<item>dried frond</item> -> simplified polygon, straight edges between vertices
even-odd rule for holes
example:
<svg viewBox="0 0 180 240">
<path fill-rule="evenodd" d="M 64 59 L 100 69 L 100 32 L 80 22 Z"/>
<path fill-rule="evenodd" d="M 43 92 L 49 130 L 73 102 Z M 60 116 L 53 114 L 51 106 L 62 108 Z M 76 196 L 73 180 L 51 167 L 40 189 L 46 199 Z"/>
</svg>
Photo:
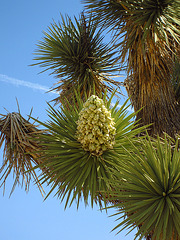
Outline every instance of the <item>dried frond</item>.
<svg viewBox="0 0 180 240">
<path fill-rule="evenodd" d="M 44 190 L 38 181 L 38 178 L 35 171 L 31 169 L 36 165 L 40 163 L 37 158 L 39 154 L 37 151 L 40 147 L 38 143 L 33 138 L 41 132 L 34 124 L 23 118 L 19 112 L 13 112 L 6 115 L 1 114 L 0 123 L 0 147 L 4 147 L 3 156 L 3 163 L 0 169 L 1 176 L 0 179 L 2 182 L 1 186 L 5 186 L 6 180 L 11 172 L 13 172 L 15 179 L 11 192 L 12 193 L 14 191 L 16 184 L 20 184 L 21 186 L 25 185 L 25 190 L 28 191 L 31 178 L 33 178 L 37 184 L 40 191 L 42 195 Z M 22 183 L 20 180 L 22 176 Z"/>
<path fill-rule="evenodd" d="M 174 64 L 174 70 L 172 76 L 172 83 L 175 94 L 176 101 L 177 101 L 179 105 L 180 103 L 180 59 L 176 58 Z"/>
</svg>

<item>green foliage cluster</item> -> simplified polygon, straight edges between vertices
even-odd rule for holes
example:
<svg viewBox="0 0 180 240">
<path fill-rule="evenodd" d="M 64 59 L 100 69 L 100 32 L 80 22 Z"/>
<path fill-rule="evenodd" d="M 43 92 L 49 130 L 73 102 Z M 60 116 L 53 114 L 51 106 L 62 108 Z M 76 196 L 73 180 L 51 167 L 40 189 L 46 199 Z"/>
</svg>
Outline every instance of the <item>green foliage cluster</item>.
<svg viewBox="0 0 180 240">
<path fill-rule="evenodd" d="M 37 49 L 35 53 L 36 57 L 33 59 L 39 62 L 33 65 L 39 65 L 45 69 L 44 71 L 49 70 L 59 79 L 56 84 L 57 86 L 52 90 L 56 90 L 61 94 L 54 100 L 58 103 L 61 102 L 66 97 L 72 101 L 74 92 L 71 90 L 79 88 L 82 98 L 85 98 L 84 93 L 88 93 L 95 85 L 97 95 L 100 94 L 106 90 L 113 91 L 111 85 L 119 86 L 119 83 L 110 78 L 112 73 L 117 72 L 117 66 L 115 63 L 115 58 L 116 50 L 112 51 L 110 45 L 103 42 L 102 28 L 98 28 L 98 22 L 92 20 L 92 16 L 88 18 L 82 13 L 79 20 L 75 17 L 73 22 L 69 16 L 65 18 L 61 16 L 61 22 L 57 23 L 52 23 L 47 32 L 44 32 L 43 40 L 37 44 Z"/>
<path fill-rule="evenodd" d="M 133 144 L 132 145 L 131 153 L 127 149 L 129 158 L 128 164 L 121 163 L 120 171 L 114 171 L 117 180 L 110 181 L 116 192 L 111 192 L 111 200 L 120 199 L 121 201 L 113 206 L 118 208 L 118 212 L 114 215 L 121 221 L 115 228 L 116 229 L 121 228 L 121 230 L 126 227 L 132 230 L 139 225 L 139 229 L 136 235 L 136 238 L 141 239 L 145 236 L 154 239 L 160 239 L 164 240 L 169 239 L 179 239 L 180 233 L 180 154 L 177 140 L 173 147 L 171 140 L 167 138 L 164 140 L 158 139 L 153 141 L 149 138 L 141 140 L 141 147 L 138 147 Z M 123 221 L 124 213 L 126 217 Z"/>
<path fill-rule="evenodd" d="M 88 204 L 88 197 L 90 197 L 92 207 L 94 202 L 98 202 L 101 207 L 104 201 L 106 205 L 107 200 L 102 196 L 110 187 L 107 181 L 112 178 L 111 169 L 117 169 L 120 161 L 126 161 L 126 156 L 124 148 L 130 148 L 129 137 L 133 141 L 137 141 L 136 135 L 140 133 L 145 128 L 135 128 L 136 122 L 129 122 L 135 115 L 135 113 L 127 114 L 127 108 L 126 103 L 119 109 L 117 108 L 118 102 L 116 103 L 114 107 L 111 107 L 111 103 L 113 96 L 106 102 L 106 93 L 103 98 L 103 103 L 111 115 L 114 120 L 116 132 L 115 137 L 115 142 L 113 147 L 104 151 L 101 155 L 92 153 L 91 151 L 84 150 L 83 145 L 79 141 L 77 135 L 77 123 L 81 112 L 83 108 L 83 101 L 77 93 L 74 102 L 78 102 L 78 106 L 72 105 L 69 102 L 67 108 L 67 101 L 63 105 L 59 111 L 49 105 L 48 114 L 50 118 L 49 122 L 45 123 L 37 121 L 48 130 L 48 134 L 43 134 L 37 138 L 44 150 L 41 149 L 41 159 L 42 163 L 38 166 L 44 169 L 40 182 L 42 183 L 48 183 L 51 187 L 49 194 L 56 189 L 56 195 L 62 200 L 66 197 L 66 207 L 69 202 L 70 206 L 74 200 L 77 200 L 77 207 L 81 199 L 84 199 L 85 204 Z"/>
<path fill-rule="evenodd" d="M 2 177 L 4 185 L 9 173 L 13 170 L 16 176 L 15 183 L 19 182 L 20 175 L 26 180 L 28 189 L 31 175 L 34 177 L 40 189 L 42 184 L 46 183 L 51 187 L 46 199 L 53 191 L 61 201 L 65 200 L 65 208 L 75 202 L 79 206 L 81 199 L 87 205 L 90 201 L 92 208 L 95 203 L 106 209 L 111 208 L 116 209 L 117 225 L 114 229 L 121 231 L 125 228 L 132 230 L 138 228 L 135 238 L 150 240 L 180 240 L 180 164 L 179 141 L 178 135 L 180 130 L 179 108 L 180 94 L 179 76 L 180 6 L 179 0 L 84 0 L 86 14 L 82 13 L 79 18 L 61 17 L 61 22 L 51 24 L 43 38 L 37 45 L 35 56 L 36 64 L 55 75 L 58 80 L 56 88 L 51 89 L 58 92 L 59 96 L 55 99 L 55 103 L 60 103 L 57 109 L 49 104 L 48 115 L 50 120 L 43 122 L 35 119 L 44 129 L 40 131 L 32 124 L 17 113 L 3 115 L 0 119 L 0 146 L 4 145 L 4 162 L 0 172 L 5 169 Z M 124 66 L 127 72 L 126 88 L 135 109 L 134 113 L 128 113 L 128 100 L 120 107 L 118 101 L 112 105 L 113 98 L 118 94 L 117 89 L 121 84 L 111 78 Z M 104 38 L 101 33 L 105 30 L 112 31 L 112 41 L 108 44 L 103 43 Z M 41 169 L 42 173 L 37 179 L 35 169 Z M 176 141 L 168 136 L 164 132 L 172 134 Z M 148 131 L 155 137 L 149 136 Z"/>
</svg>

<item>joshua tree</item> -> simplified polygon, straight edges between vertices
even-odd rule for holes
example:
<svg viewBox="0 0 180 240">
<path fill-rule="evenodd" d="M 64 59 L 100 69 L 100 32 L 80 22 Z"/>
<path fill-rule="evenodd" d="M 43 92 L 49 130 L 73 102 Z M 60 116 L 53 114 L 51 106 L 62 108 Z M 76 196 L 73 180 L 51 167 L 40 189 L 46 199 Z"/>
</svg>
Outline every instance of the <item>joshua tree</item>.
<svg viewBox="0 0 180 240">
<path fill-rule="evenodd" d="M 180 6 L 179 1 L 163 0 L 140 0 L 136 1 L 128 0 L 84 0 L 86 7 L 89 11 L 101 24 L 105 28 L 109 28 L 114 33 L 114 48 L 119 51 L 119 55 L 120 65 L 126 65 L 127 74 L 127 78 L 125 82 L 128 93 L 135 111 L 143 107 L 142 111 L 137 114 L 137 119 L 139 119 L 143 125 L 153 123 L 150 134 L 161 134 L 165 132 L 172 136 L 180 131 L 180 119 L 179 108 L 175 93 L 172 84 L 172 77 L 176 67 L 175 60 L 179 62 L 179 51 L 180 31 L 179 27 L 180 13 Z"/>
<path fill-rule="evenodd" d="M 62 200 L 66 198 L 66 206 L 76 200 L 78 206 L 82 198 L 87 205 L 89 196 L 92 204 L 98 204 L 117 209 L 116 217 L 120 215 L 118 224 L 115 229 L 127 227 L 138 228 L 136 237 L 149 239 L 180 240 L 180 161 L 178 135 L 180 129 L 179 98 L 179 77 L 180 3 L 176 1 L 141 0 L 137 1 L 125 0 L 85 0 L 87 15 L 81 14 L 80 19 L 74 18 L 74 21 L 67 16 L 58 23 L 52 23 L 42 40 L 38 43 L 35 57 L 36 63 L 43 67 L 43 71 L 50 70 L 58 80 L 57 85 L 51 89 L 59 91 L 59 95 L 55 100 L 57 109 L 49 104 L 48 113 L 50 120 L 46 122 L 35 120 L 45 128 L 40 131 L 20 114 L 9 114 L 0 118 L 1 144 L 5 141 L 5 161 L 3 167 L 7 166 L 4 182 L 12 168 L 16 175 L 16 183 L 21 175 L 27 177 L 29 184 L 30 168 L 35 175 L 35 169 L 39 168 L 43 171 L 39 181 L 34 174 L 39 187 L 44 183 L 50 184 L 51 189 L 48 195 L 55 190 L 58 197 Z M 115 95 L 119 93 L 119 87 L 123 84 L 113 80 L 113 75 L 122 69 L 127 71 L 127 77 L 124 83 L 135 111 L 132 115 L 127 113 L 127 101 L 120 109 L 118 101 L 113 105 L 112 100 Z M 113 31 L 113 38 L 111 44 L 103 44 L 102 29 Z M 37 165 L 32 170 L 32 161 Z"/>
</svg>

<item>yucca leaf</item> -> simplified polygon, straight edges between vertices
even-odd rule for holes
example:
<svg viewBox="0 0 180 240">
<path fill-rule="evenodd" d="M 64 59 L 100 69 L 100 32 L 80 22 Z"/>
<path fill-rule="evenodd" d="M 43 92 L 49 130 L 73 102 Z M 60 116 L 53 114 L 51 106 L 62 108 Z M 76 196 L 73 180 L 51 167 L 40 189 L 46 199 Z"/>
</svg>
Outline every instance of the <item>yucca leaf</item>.
<svg viewBox="0 0 180 240">
<path fill-rule="evenodd" d="M 39 42 L 35 53 L 36 57 L 34 59 L 38 62 L 32 65 L 39 65 L 47 70 L 50 70 L 59 80 L 56 84 L 56 86 L 51 90 L 58 91 L 60 95 L 55 99 L 56 103 L 62 102 L 65 97 L 72 103 L 74 95 L 74 90 L 79 88 L 82 99 L 85 99 L 85 94 L 89 93 L 95 85 L 95 90 L 98 95 L 105 92 L 107 88 L 109 93 L 113 91 L 111 85 L 118 87 L 120 86 L 119 82 L 115 81 L 111 78 L 113 73 L 115 74 L 117 70 L 117 66 L 115 62 L 115 57 L 116 51 L 112 51 L 110 45 L 103 43 L 104 36 L 102 36 L 102 29 L 98 27 L 98 21 L 94 22 L 91 15 L 88 19 L 82 12 L 78 20 L 75 16 L 73 21 L 68 15 L 64 18 L 61 14 L 61 22 L 55 23 L 54 21 L 48 29 L 48 32 L 44 32 L 43 40 Z"/>
<path fill-rule="evenodd" d="M 46 123 L 42 123 L 47 134 L 44 134 L 38 138 L 43 147 L 41 158 L 42 158 L 42 162 L 38 167 L 46 170 L 40 180 L 40 182 L 47 183 L 52 186 L 50 192 L 55 191 L 57 196 L 62 200 L 65 199 L 65 207 L 69 204 L 71 205 L 73 201 L 77 200 L 77 205 L 79 205 L 81 197 L 87 205 L 89 197 L 92 207 L 94 203 L 99 203 L 100 206 L 108 201 L 107 197 L 103 197 L 102 193 L 107 192 L 111 187 L 109 181 L 112 177 L 111 173 L 113 169 L 118 169 L 120 162 L 128 161 L 128 155 L 125 147 L 131 151 L 131 145 L 128 139 L 130 138 L 135 145 L 139 145 L 136 135 L 145 130 L 145 127 L 138 128 L 135 122 L 130 122 L 135 115 L 134 113 L 129 116 L 126 114 L 127 106 L 125 105 L 119 109 L 111 108 L 111 102 L 115 93 L 108 97 L 108 101 L 105 97 L 107 91 L 105 91 L 104 98 L 104 105 L 107 106 L 109 111 L 113 110 L 112 116 L 119 126 L 121 124 L 118 118 L 121 118 L 122 127 L 116 129 L 115 141 L 114 148 L 104 151 L 102 155 L 98 156 L 94 155 L 89 151 L 83 149 L 82 144 L 78 141 L 77 134 L 77 122 L 80 112 L 84 106 L 82 101 L 80 92 L 75 92 L 74 96 L 76 105 L 74 110 L 72 107 L 70 112 L 68 107 L 68 100 L 63 103 L 62 107 L 58 110 L 49 105 L 48 114 L 50 119 Z M 86 98 L 89 97 L 87 93 Z"/>
<path fill-rule="evenodd" d="M 178 237 L 174 239 L 179 239 L 180 235 L 179 231 L 180 215 L 179 209 L 180 205 L 180 184 L 179 186 L 180 177 L 179 173 L 180 169 L 180 155 L 176 142 L 175 147 L 172 147 L 172 141 L 167 136 L 164 141 L 159 139 L 153 140 L 148 137 L 142 141 L 138 148 L 135 144 L 131 144 L 131 149 L 128 160 L 128 164 L 123 164 L 121 162 L 119 170 L 112 170 L 112 174 L 114 171 L 114 180 L 110 180 L 110 184 L 112 184 L 112 190 L 109 191 L 109 198 L 113 200 L 116 198 L 122 201 L 120 201 L 115 203 L 111 208 L 117 208 L 116 217 L 120 214 L 124 213 L 125 219 L 118 224 L 114 229 L 134 228 L 134 226 L 139 228 L 135 238 L 141 239 L 144 237 L 152 239 L 157 239 L 172 240 L 174 236 Z M 173 161 L 176 166 L 176 171 L 171 166 Z"/>
</svg>

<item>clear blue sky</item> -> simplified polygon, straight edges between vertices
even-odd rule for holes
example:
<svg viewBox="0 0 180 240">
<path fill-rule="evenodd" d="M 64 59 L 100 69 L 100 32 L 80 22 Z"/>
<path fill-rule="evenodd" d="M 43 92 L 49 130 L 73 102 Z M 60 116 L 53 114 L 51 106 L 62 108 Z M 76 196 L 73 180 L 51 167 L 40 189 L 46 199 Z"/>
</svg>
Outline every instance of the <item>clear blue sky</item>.
<svg viewBox="0 0 180 240">
<path fill-rule="evenodd" d="M 40 70 L 39 67 L 30 67 L 29 65 L 33 63 L 33 53 L 35 49 L 35 45 L 42 37 L 42 31 L 47 29 L 53 18 L 56 22 L 60 17 L 60 13 L 65 14 L 78 16 L 83 7 L 79 0 L 32 0 L 28 1 L 22 0 L 0 0 L 0 7 L 1 11 L 0 18 L 0 90 L 0 113 L 5 113 L 4 106 L 9 112 L 17 111 L 16 96 L 20 106 L 21 112 L 24 117 L 29 114 L 31 107 L 33 107 L 33 115 L 43 121 L 47 119 L 45 108 L 47 107 L 46 102 L 53 98 L 53 94 L 45 94 L 45 91 L 55 83 L 55 79 L 46 73 L 38 74 Z M 64 211 L 64 203 L 62 203 L 52 195 L 44 202 L 36 186 L 32 183 L 28 194 L 22 189 L 17 187 L 10 199 L 9 196 L 13 181 L 12 176 L 7 181 L 5 194 L 3 197 L 3 190 L 0 188 L 0 204 L 1 208 L 0 221 L 0 240 L 92 240 L 118 240 L 116 239 L 128 240 L 132 239 L 133 233 L 125 237 L 126 231 L 116 236 L 114 232 L 110 232 L 115 225 L 114 219 L 107 216 L 115 212 L 109 211 L 108 215 L 104 212 L 100 212 L 96 206 L 93 210 L 89 207 L 85 208 L 82 202 L 78 211 L 74 205 L 70 208 Z M 2 152 L 1 150 L 0 159 L 2 163 Z"/>
</svg>

